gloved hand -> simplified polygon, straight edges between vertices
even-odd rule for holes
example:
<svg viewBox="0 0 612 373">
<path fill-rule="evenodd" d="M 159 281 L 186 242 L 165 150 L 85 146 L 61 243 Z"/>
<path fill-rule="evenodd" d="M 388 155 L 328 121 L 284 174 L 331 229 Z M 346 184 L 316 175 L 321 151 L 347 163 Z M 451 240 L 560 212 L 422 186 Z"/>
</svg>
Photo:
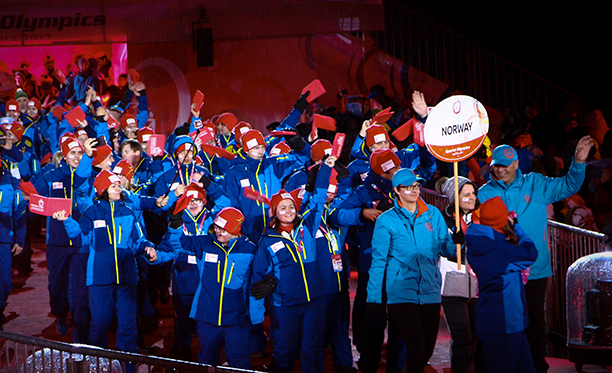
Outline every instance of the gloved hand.
<svg viewBox="0 0 612 373">
<path fill-rule="evenodd" d="M 301 113 L 303 113 L 309 104 L 308 100 L 307 99 L 311 91 L 307 91 L 299 97 L 299 98 L 294 105 L 294 109 L 298 110 Z"/>
<path fill-rule="evenodd" d="M 284 137 L 286 142 L 295 152 L 299 152 L 303 150 L 306 144 L 306 143 L 302 137 L 298 134 L 292 136 L 288 136 L 290 135 Z"/>
<path fill-rule="evenodd" d="M 181 227 L 183 224 L 183 219 L 182 217 L 183 211 L 181 211 L 177 214 L 173 214 L 176 206 L 175 202 L 170 208 L 168 211 L 169 227 L 175 229 Z"/>
<path fill-rule="evenodd" d="M 465 242 L 465 236 L 463 231 L 461 229 L 460 231 L 453 233 L 452 236 L 453 243 L 463 245 Z"/>
<path fill-rule="evenodd" d="M 336 179 L 339 181 L 346 178 L 350 176 L 350 172 L 347 167 L 343 165 L 338 161 L 337 160 L 334 166 L 334 170 L 336 170 L 337 174 Z"/>
<path fill-rule="evenodd" d="M 367 313 L 369 317 L 373 319 L 377 319 L 380 317 L 384 316 L 385 312 L 385 305 L 380 303 L 367 303 Z"/>
<path fill-rule="evenodd" d="M 212 181 L 208 176 L 204 175 L 203 175 L 198 179 L 200 180 L 193 180 L 195 181 L 203 184 L 203 189 L 207 190 L 206 189 L 211 185 Z"/>
<path fill-rule="evenodd" d="M 270 275 L 266 275 L 265 278 L 259 281 L 255 282 L 251 285 L 251 293 L 257 300 L 262 299 L 273 292 L 276 289 L 278 282 L 275 277 Z"/>
<path fill-rule="evenodd" d="M 315 165 L 309 170 L 307 182 L 305 189 L 308 192 L 313 193 L 315 188 L 316 180 L 320 166 L 321 165 Z"/>
<path fill-rule="evenodd" d="M 184 122 L 182 126 L 178 127 L 174 130 L 174 134 L 177 136 L 186 135 L 189 133 L 190 124 L 188 122 Z"/>
</svg>

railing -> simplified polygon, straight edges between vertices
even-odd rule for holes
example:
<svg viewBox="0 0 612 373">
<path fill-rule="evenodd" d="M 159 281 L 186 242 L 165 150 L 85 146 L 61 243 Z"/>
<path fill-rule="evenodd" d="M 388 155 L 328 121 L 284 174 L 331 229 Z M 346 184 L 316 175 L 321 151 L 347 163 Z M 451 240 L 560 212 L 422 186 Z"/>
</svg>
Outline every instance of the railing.
<svg viewBox="0 0 612 373">
<path fill-rule="evenodd" d="M 549 220 L 547 233 L 548 237 L 553 275 L 547 290 L 547 323 L 549 334 L 553 333 L 562 338 L 556 338 L 564 344 L 567 331 L 566 314 L 566 281 L 567 269 L 578 259 L 589 254 L 612 250 L 608 243 L 609 237 L 604 234 L 583 229 Z M 421 196 L 426 203 L 436 206 L 441 210 L 449 203 L 446 196 L 438 194 L 434 191 L 427 189 L 422 189 Z"/>
<path fill-rule="evenodd" d="M 218 367 L 170 359 L 109 350 L 85 345 L 76 345 L 53 341 L 0 331 L 0 345 L 3 345 L 0 357 L 0 372 L 4 373 L 15 372 L 25 373 L 42 372 L 66 372 L 70 373 L 101 372 L 123 372 L 127 371 L 138 372 L 247 372 L 256 372 L 222 366 Z"/>
<path fill-rule="evenodd" d="M 384 0 L 386 31 L 373 33 L 376 46 L 407 64 L 449 85 L 453 89 L 476 98 L 485 104 L 501 112 L 511 108 L 517 109 L 530 100 L 537 100 L 543 110 L 550 111 L 554 103 L 562 98 L 576 97 L 570 93 L 515 64 L 475 44 L 471 41 L 416 13 L 395 0 Z"/>
</svg>

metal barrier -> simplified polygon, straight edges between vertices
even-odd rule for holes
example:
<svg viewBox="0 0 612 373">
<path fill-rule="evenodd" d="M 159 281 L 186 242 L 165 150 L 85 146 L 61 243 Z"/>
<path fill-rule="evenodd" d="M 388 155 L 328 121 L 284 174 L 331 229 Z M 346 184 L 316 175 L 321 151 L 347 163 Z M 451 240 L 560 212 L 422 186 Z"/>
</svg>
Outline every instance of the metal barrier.
<svg viewBox="0 0 612 373">
<path fill-rule="evenodd" d="M 564 344 L 567 331 L 566 316 L 566 277 L 569 266 L 581 257 L 595 253 L 612 250 L 607 242 L 609 238 L 604 234 L 591 231 L 549 220 L 547 232 L 553 273 L 552 278 L 548 285 L 546 302 L 547 308 L 547 324 L 549 332 L 564 337 L 559 339 Z M 446 196 L 438 194 L 434 191 L 427 189 L 422 189 L 421 196 L 426 203 L 436 206 L 441 210 L 446 207 L 448 200 Z"/>
<path fill-rule="evenodd" d="M 59 373 L 112 372 L 208 372 L 256 372 L 223 366 L 213 367 L 206 365 L 159 357 L 149 356 L 104 349 L 86 345 L 76 345 L 36 338 L 8 332 L 0 331 L 0 345 L 3 345 L 0 357 L 0 373 L 18 372 L 22 373 L 45 372 Z"/>
</svg>

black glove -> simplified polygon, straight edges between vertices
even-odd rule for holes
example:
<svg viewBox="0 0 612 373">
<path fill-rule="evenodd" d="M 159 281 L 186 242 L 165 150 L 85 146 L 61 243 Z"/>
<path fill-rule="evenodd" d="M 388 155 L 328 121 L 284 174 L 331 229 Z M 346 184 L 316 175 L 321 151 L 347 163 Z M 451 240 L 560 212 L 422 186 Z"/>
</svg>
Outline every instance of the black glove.
<svg viewBox="0 0 612 373">
<path fill-rule="evenodd" d="M 459 231 L 452 234 L 452 237 L 453 243 L 463 245 L 465 242 L 465 236 L 463 230 L 459 230 Z"/>
<path fill-rule="evenodd" d="M 339 181 L 346 178 L 350 176 L 350 172 L 347 167 L 346 167 L 338 162 L 340 161 L 337 160 L 334 166 L 334 170 L 336 170 L 337 174 L 336 179 Z"/>
<path fill-rule="evenodd" d="M 303 150 L 306 144 L 306 143 L 302 137 L 298 134 L 291 136 L 285 136 L 285 141 L 295 152 L 299 152 Z"/>
<path fill-rule="evenodd" d="M 295 129 L 300 136 L 304 138 L 308 138 L 312 131 L 312 123 L 308 122 L 302 122 L 297 125 L 296 125 Z"/>
<path fill-rule="evenodd" d="M 182 217 L 183 211 L 178 212 L 178 214 L 174 214 L 175 206 L 176 208 L 176 203 L 175 203 L 169 208 L 168 213 L 169 227 L 175 229 L 181 227 L 183 224 L 183 219 Z"/>
<path fill-rule="evenodd" d="M 367 303 L 367 313 L 369 317 L 373 319 L 377 319 L 380 317 L 384 316 L 385 312 L 385 306 L 384 304 L 376 303 Z"/>
<path fill-rule="evenodd" d="M 308 192 L 313 193 L 315 188 L 316 180 L 320 166 L 321 165 L 315 165 L 309 170 L 307 183 L 305 189 Z"/>
<path fill-rule="evenodd" d="M 251 293 L 257 300 L 262 299 L 273 292 L 276 289 L 278 282 L 275 277 L 268 274 L 265 278 L 259 281 L 255 282 L 251 285 Z"/>
<path fill-rule="evenodd" d="M 190 124 L 188 122 L 184 122 L 182 126 L 178 127 L 174 130 L 174 134 L 177 136 L 186 135 L 189 133 Z"/>
<path fill-rule="evenodd" d="M 307 99 L 311 91 L 307 91 L 299 97 L 299 98 L 294 105 L 294 109 L 298 110 L 301 113 L 303 113 L 309 104 L 308 100 Z"/>
<path fill-rule="evenodd" d="M 207 190 L 210 185 L 211 185 L 212 181 L 207 175 L 202 175 L 199 180 L 195 180 L 195 181 L 203 184 L 203 189 Z"/>
<path fill-rule="evenodd" d="M 153 161 L 159 161 L 163 160 L 164 156 L 162 155 L 156 155 L 158 156 L 154 156 L 152 157 Z"/>
</svg>

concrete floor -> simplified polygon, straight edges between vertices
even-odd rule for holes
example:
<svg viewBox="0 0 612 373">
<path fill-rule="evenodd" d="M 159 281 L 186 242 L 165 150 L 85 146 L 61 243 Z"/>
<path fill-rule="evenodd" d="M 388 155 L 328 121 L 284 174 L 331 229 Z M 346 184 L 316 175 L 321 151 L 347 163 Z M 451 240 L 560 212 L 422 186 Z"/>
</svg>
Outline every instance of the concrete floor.
<svg viewBox="0 0 612 373">
<path fill-rule="evenodd" d="M 55 329 L 55 319 L 50 313 L 47 286 L 47 277 L 44 240 L 35 240 L 34 245 L 34 255 L 32 259 L 32 266 L 34 270 L 30 276 L 21 276 L 14 270 L 14 289 L 10 295 L 5 313 L 6 318 L 5 331 L 66 342 L 70 342 L 70 332 L 65 336 L 58 335 Z M 163 356 L 169 356 L 173 331 L 173 311 L 171 305 L 158 302 L 156 306 L 160 315 L 159 320 L 159 328 L 150 334 L 145 335 L 146 344 L 156 346 L 156 355 Z M 438 339 L 434 353 L 426 372 L 439 372 L 450 373 L 450 358 L 449 354 L 450 338 L 443 318 L 441 318 Z M 575 372 L 574 364 L 566 360 L 549 358 L 550 373 L 564 373 Z M 265 370 L 265 365 L 269 363 L 269 358 L 262 359 L 251 359 L 255 370 Z M 582 372 L 597 373 L 609 372 L 604 367 L 585 365 Z M 330 355 L 326 353 L 325 371 L 333 371 L 333 365 Z M 197 357 L 198 345 L 197 338 L 193 337 L 192 355 Z M 386 367 L 384 357 L 378 372 L 384 372 Z M 351 284 L 353 293 L 356 285 L 356 273 Z M 354 349 L 354 361 L 358 361 L 358 353 Z M 300 372 L 299 362 L 294 371 Z M 115 336 L 111 335 L 108 340 L 113 341 Z M 271 354 L 271 347 L 268 346 L 267 352 Z"/>
</svg>

